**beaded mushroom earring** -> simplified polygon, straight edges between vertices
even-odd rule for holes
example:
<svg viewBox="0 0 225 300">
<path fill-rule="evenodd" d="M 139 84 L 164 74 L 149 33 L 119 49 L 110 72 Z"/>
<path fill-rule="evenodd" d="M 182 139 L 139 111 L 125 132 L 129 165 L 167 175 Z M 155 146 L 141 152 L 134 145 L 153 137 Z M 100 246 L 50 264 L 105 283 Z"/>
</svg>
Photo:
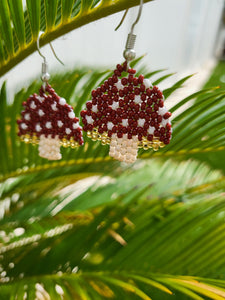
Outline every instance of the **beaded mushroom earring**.
<svg viewBox="0 0 225 300">
<path fill-rule="evenodd" d="M 129 163 L 135 162 L 137 158 L 138 148 L 143 148 L 145 151 L 151 148 L 155 151 L 170 143 L 171 135 L 172 132 L 170 118 L 171 114 L 166 108 L 164 104 L 164 96 L 157 86 L 152 86 L 151 82 L 142 75 L 135 76 L 136 70 L 130 68 L 129 63 L 134 59 L 136 54 L 134 48 L 136 37 L 133 33 L 134 27 L 137 23 L 140 17 L 143 5 L 143 0 L 141 0 L 137 18 L 133 24 L 127 39 L 126 46 L 123 55 L 126 61 L 122 64 L 118 64 L 112 77 L 108 78 L 101 86 L 92 91 L 92 100 L 86 103 L 86 110 L 81 111 L 81 115 L 84 126 L 82 130 L 87 131 L 87 136 L 95 141 L 100 140 L 103 145 L 108 144 L 110 145 L 109 155 L 117 160 Z"/>
<path fill-rule="evenodd" d="M 40 32 L 37 41 L 37 48 L 40 55 L 45 60 L 42 64 L 42 78 L 43 83 L 38 94 L 33 94 L 23 103 L 24 109 L 21 113 L 21 119 L 17 120 L 19 130 L 18 134 L 23 142 L 27 143 L 31 143 L 34 145 L 39 144 L 39 156 L 40 156 L 49 160 L 58 160 L 62 158 L 60 151 L 60 146 L 75 148 L 83 144 L 82 129 L 79 123 L 79 119 L 75 117 L 73 107 L 67 104 L 66 100 L 57 95 L 55 91 L 48 82 L 50 78 L 48 71 L 48 65 L 45 56 L 40 52 L 39 41 L 42 32 Z M 56 55 L 51 43 L 50 44 L 51 48 L 56 58 L 61 62 Z"/>
</svg>

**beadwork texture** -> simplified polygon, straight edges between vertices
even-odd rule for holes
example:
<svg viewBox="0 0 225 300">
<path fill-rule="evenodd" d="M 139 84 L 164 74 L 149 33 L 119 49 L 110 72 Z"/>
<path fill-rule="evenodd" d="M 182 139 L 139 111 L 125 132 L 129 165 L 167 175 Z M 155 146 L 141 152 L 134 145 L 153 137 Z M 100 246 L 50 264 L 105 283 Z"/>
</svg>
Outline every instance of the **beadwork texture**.
<svg viewBox="0 0 225 300">
<path fill-rule="evenodd" d="M 113 76 L 109 78 L 97 89 L 92 91 L 92 100 L 86 103 L 86 110 L 81 111 L 81 115 L 84 126 L 83 130 L 87 132 L 87 136 L 95 141 L 100 140 L 103 145 L 110 144 L 110 150 L 109 155 L 120 161 L 124 161 L 128 163 L 132 163 L 136 160 L 138 147 L 145 150 L 152 148 L 156 151 L 159 147 L 163 147 L 170 142 L 172 132 L 170 118 L 171 114 L 164 105 L 164 96 L 157 86 L 152 86 L 150 81 L 142 75 L 135 77 L 136 70 L 128 68 L 126 62 L 122 65 L 118 64 Z"/>
<path fill-rule="evenodd" d="M 17 121 L 19 129 L 18 135 L 20 136 L 21 140 L 27 143 L 39 144 L 39 155 L 50 160 L 56 160 L 61 159 L 60 146 L 75 148 L 83 144 L 82 129 L 78 124 L 79 119 L 75 117 L 72 106 L 68 105 L 65 99 L 59 97 L 51 86 L 47 84 L 44 91 L 42 86 L 38 95 L 34 94 L 29 97 L 26 102 L 23 102 L 24 109 L 21 113 L 21 118 Z"/>
</svg>

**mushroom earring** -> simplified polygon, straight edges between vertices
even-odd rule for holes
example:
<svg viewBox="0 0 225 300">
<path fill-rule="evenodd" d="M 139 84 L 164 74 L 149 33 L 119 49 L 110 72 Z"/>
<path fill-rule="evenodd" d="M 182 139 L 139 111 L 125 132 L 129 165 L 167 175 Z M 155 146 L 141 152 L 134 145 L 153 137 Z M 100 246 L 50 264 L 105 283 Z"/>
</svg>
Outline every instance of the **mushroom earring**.
<svg viewBox="0 0 225 300">
<path fill-rule="evenodd" d="M 33 94 L 23 103 L 24 109 L 21 113 L 21 119 L 17 120 L 19 130 L 18 134 L 21 140 L 26 143 L 39 144 L 39 156 L 40 156 L 49 160 L 58 160 L 62 158 L 60 151 L 60 146 L 75 148 L 83 144 L 82 129 L 78 122 L 80 121 L 75 116 L 72 106 L 68 105 L 65 99 L 57 95 L 53 88 L 49 85 L 48 81 L 50 78 L 48 71 L 48 66 L 45 58 L 40 51 L 39 40 L 42 33 L 41 31 L 37 40 L 37 47 L 39 54 L 43 57 L 44 61 L 42 64 L 42 78 L 43 83 L 38 94 Z M 56 55 L 51 44 L 50 45 L 52 50 L 57 59 L 60 61 Z"/>
<path fill-rule="evenodd" d="M 136 37 L 133 33 L 134 27 L 137 23 L 140 17 L 143 4 L 143 0 L 141 0 L 138 16 L 132 27 L 127 39 L 126 46 L 123 55 L 126 61 L 122 64 L 118 64 L 112 77 L 108 78 L 101 86 L 92 91 L 92 100 L 86 103 L 86 110 L 81 111 L 81 115 L 84 126 L 82 130 L 87 131 L 87 136 L 94 141 L 100 140 L 103 145 L 109 144 L 110 148 L 109 155 L 117 160 L 129 163 L 135 162 L 139 148 L 146 150 L 151 148 L 155 151 L 170 143 L 172 132 L 170 118 L 171 114 L 166 108 L 164 104 L 164 96 L 157 86 L 152 86 L 150 80 L 141 75 L 135 76 L 136 70 L 129 67 L 129 63 L 135 58 L 135 53 L 134 46 Z"/>
</svg>

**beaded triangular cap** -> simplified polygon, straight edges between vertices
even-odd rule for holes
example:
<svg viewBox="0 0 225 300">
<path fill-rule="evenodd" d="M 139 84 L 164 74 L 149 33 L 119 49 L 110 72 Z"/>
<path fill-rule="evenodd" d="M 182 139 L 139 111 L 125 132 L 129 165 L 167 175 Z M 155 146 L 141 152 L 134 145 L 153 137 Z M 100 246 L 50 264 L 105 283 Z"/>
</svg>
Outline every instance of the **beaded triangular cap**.
<svg viewBox="0 0 225 300">
<path fill-rule="evenodd" d="M 152 147 L 155 151 L 169 143 L 171 139 L 171 123 L 169 119 L 171 114 L 166 108 L 164 104 L 164 96 L 157 86 L 152 86 L 150 81 L 142 75 L 135 77 L 136 70 L 127 67 L 126 61 L 123 65 L 117 65 L 114 75 L 106 80 L 102 85 L 92 92 L 92 100 L 86 103 L 86 110 L 81 111 L 81 115 L 84 126 L 82 130 L 87 131 L 87 136 L 95 141 L 100 140 L 103 145 L 110 144 L 110 150 L 109 155 L 120 161 L 124 161 L 128 163 L 132 163 L 136 160 L 138 148 L 142 148 L 146 150 Z"/>
<path fill-rule="evenodd" d="M 61 159 L 60 146 L 75 148 L 83 144 L 82 129 L 79 125 L 79 119 L 75 117 L 75 115 L 72 106 L 68 105 L 65 99 L 58 96 L 52 87 L 48 83 L 45 88 L 41 87 L 39 95 L 35 94 L 32 95 L 23 103 L 24 109 L 21 113 L 21 118 L 17 121 L 19 129 L 18 135 L 20 136 L 21 140 L 27 143 L 39 144 L 39 155 L 50 160 L 56 160 Z"/>
</svg>

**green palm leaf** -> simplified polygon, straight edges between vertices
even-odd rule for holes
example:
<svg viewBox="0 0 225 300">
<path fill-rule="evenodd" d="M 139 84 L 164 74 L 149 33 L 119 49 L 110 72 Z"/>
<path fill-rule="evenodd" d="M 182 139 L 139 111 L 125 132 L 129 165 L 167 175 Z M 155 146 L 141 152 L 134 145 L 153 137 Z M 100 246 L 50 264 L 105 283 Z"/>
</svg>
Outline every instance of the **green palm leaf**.
<svg viewBox="0 0 225 300">
<path fill-rule="evenodd" d="M 2 239 L 3 245 L 0 251 L 4 259 L 1 263 L 7 275 L 20 277 L 22 273 L 25 279 L 19 279 L 13 283 L 18 288 L 26 282 L 29 290 L 35 289 L 35 284 L 40 283 L 44 285 L 46 291 L 53 297 L 51 285 L 59 284 L 64 290 L 69 284 L 75 294 L 80 289 L 74 288 L 82 282 L 80 290 L 84 289 L 89 295 L 89 289 L 93 290 L 90 295 L 100 292 L 99 299 L 104 299 L 103 291 L 99 287 L 103 284 L 107 286 L 106 291 L 118 294 L 117 288 L 132 292 L 143 299 L 149 299 L 155 288 L 171 294 L 180 291 L 194 299 L 201 299 L 200 295 L 205 295 L 212 299 L 223 299 L 224 292 L 216 281 L 210 283 L 202 278 L 187 278 L 168 275 L 161 275 L 158 270 L 167 274 L 172 271 L 176 274 L 188 273 L 209 276 L 215 276 L 214 269 L 217 257 L 224 257 L 224 247 L 220 241 L 224 240 L 224 213 L 224 201 L 217 192 L 206 202 L 204 194 L 200 197 L 194 193 L 186 191 L 186 202 L 179 202 L 179 196 L 169 196 L 158 199 L 147 200 L 149 191 L 133 195 L 128 204 L 120 204 L 116 201 L 111 204 L 88 212 L 71 214 L 71 210 L 59 213 L 54 217 L 36 221 L 27 222 L 21 221 L 13 227 L 7 222 L 2 228 L 6 234 Z M 1 287 L 4 294 L 10 293 L 12 282 Z M 225 272 L 223 261 L 215 268 L 221 275 Z M 37 264 L 31 265 L 26 263 L 35 255 Z M 20 228 L 25 228 L 24 233 L 20 236 L 15 236 Z M 130 196 L 126 194 L 122 202 L 127 203 Z M 218 239 L 212 239 L 211 236 L 218 236 Z M 77 275 L 69 274 L 73 270 Z M 21 296 L 25 291 L 21 289 Z M 146 241 L 151 240 L 151 245 Z M 188 266 L 193 266 L 189 270 Z"/>
<path fill-rule="evenodd" d="M 193 156 L 200 161 L 204 161 L 206 162 L 214 168 L 219 168 L 225 170 L 224 151 L 219 151 L 221 152 L 212 153 L 214 152 L 208 153 L 202 153 L 200 156 L 197 152 L 197 154 Z M 210 87 L 218 85 L 224 90 L 223 76 L 225 63 L 222 61 L 220 62 L 219 62 L 208 81 L 205 85 L 205 88 L 210 88 Z M 213 128 L 210 130 L 215 130 L 219 135 L 220 133 L 220 138 L 221 140 L 223 135 L 222 132 L 223 131 L 222 127 L 217 131 L 217 127 Z"/>
<path fill-rule="evenodd" d="M 1 30 L 0 41 L 0 65 L 0 77 L 37 49 L 36 42 L 40 30 L 45 31 L 45 33 L 41 39 L 41 44 L 44 45 L 61 36 L 75 29 L 91 22 L 139 4 L 138 0 L 131 1 L 123 0 L 118 0 L 114 1 L 110 0 L 99 1 L 85 0 L 74 1 L 56 0 L 26 0 L 26 10 L 23 12 L 22 0 L 2 0 L 0 4 L 0 26 Z M 145 2 L 152 1 L 150 0 L 146 0 Z"/>
</svg>

